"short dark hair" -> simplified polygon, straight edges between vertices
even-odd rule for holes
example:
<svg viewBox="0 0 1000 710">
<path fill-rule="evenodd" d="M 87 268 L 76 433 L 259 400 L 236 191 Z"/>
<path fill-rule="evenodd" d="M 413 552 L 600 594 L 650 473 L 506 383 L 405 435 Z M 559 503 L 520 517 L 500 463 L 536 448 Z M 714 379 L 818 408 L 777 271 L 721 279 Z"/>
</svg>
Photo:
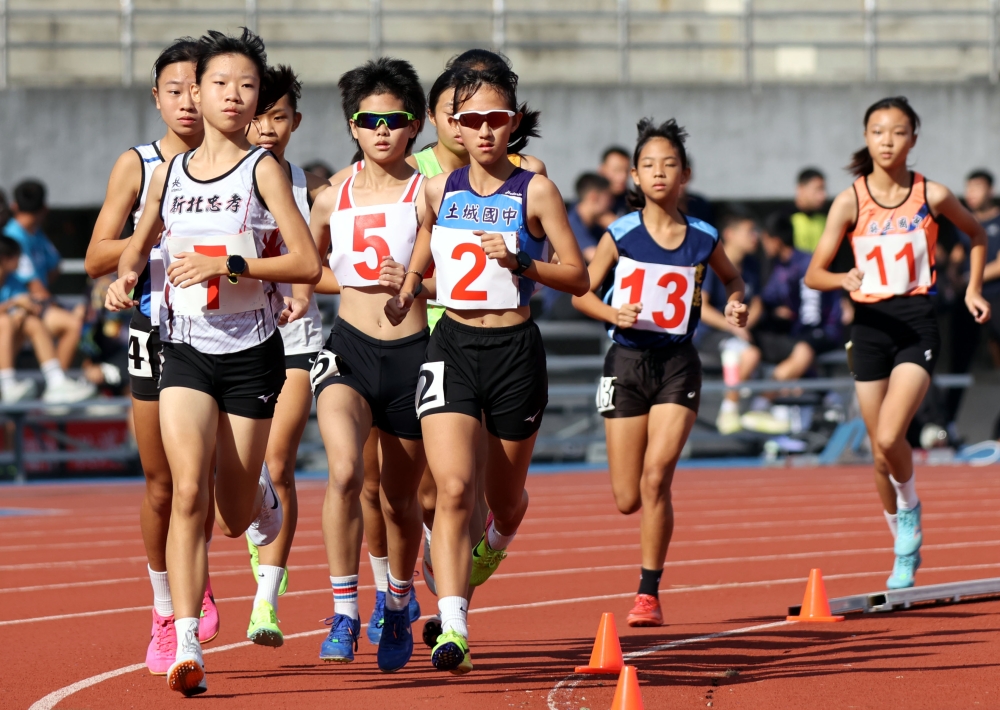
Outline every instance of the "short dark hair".
<svg viewBox="0 0 1000 710">
<path fill-rule="evenodd" d="M 260 82 L 257 106 L 253 115 L 263 114 L 272 107 L 265 102 L 268 73 L 267 56 L 263 39 L 247 28 L 243 26 L 241 35 L 237 37 L 214 30 L 210 30 L 198 40 L 199 57 L 196 67 L 196 82 L 200 83 L 211 60 L 219 56 L 238 55 L 246 57 L 256 66 Z"/>
<path fill-rule="evenodd" d="M 37 180 L 29 179 L 23 181 L 16 186 L 13 191 L 13 200 L 17 207 L 17 211 L 28 213 L 36 213 L 46 209 L 46 188 L 44 184 Z"/>
<path fill-rule="evenodd" d="M 575 184 L 575 191 L 578 200 L 582 200 L 585 195 L 593 191 L 599 191 L 610 190 L 610 182 L 604 177 L 596 173 L 586 172 L 579 176 Z"/>
<path fill-rule="evenodd" d="M 394 96 L 402 102 L 406 111 L 414 116 L 422 130 L 426 117 L 426 99 L 416 71 L 408 61 L 387 57 L 381 57 L 374 60 L 370 60 L 342 75 L 338 83 L 342 98 L 342 106 L 345 118 L 349 122 L 359 110 L 361 101 L 369 96 L 386 94 Z M 416 137 L 408 141 L 407 149 L 411 149 Z"/>
<path fill-rule="evenodd" d="M 980 168 L 972 171 L 966 176 L 966 182 L 977 179 L 984 180 L 991 189 L 994 184 L 994 177 L 991 172 L 984 168 Z"/>
<path fill-rule="evenodd" d="M 297 104 L 301 96 L 301 83 L 292 68 L 286 65 L 268 66 L 265 84 L 267 95 L 258 102 L 269 107 L 268 111 L 282 98 L 287 97 L 293 112 L 297 112 Z"/>
<path fill-rule="evenodd" d="M 190 37 L 182 37 L 163 50 L 154 62 L 152 73 L 152 84 L 157 87 L 160 75 L 169 66 L 176 63 L 189 62 L 197 64 L 200 54 L 198 42 Z"/>
<path fill-rule="evenodd" d="M 601 163 L 604 163 L 609 156 L 616 154 L 622 156 L 627 160 L 631 159 L 630 153 L 623 147 L 616 145 L 612 145 L 604 150 L 601 155 Z"/>
<path fill-rule="evenodd" d="M 748 221 L 753 222 L 756 226 L 756 219 L 749 211 L 741 207 L 729 207 L 723 214 L 719 221 L 718 228 L 719 233 L 721 234 L 731 227 Z"/>
<path fill-rule="evenodd" d="M 797 177 L 797 185 L 801 186 L 815 179 L 820 179 L 825 181 L 825 174 L 820 169 L 813 167 L 807 167 L 800 171 Z"/>
<path fill-rule="evenodd" d="M 306 173 L 312 173 L 324 178 L 324 176 L 319 174 L 321 171 L 325 173 L 325 180 L 332 176 L 334 172 L 326 162 L 320 160 L 316 160 L 301 166 Z"/>
<path fill-rule="evenodd" d="M 638 167 L 641 152 L 648 142 L 656 138 L 662 138 L 671 143 L 678 155 L 682 170 L 688 170 L 689 164 L 685 144 L 688 135 L 685 129 L 677 124 L 676 120 L 672 118 L 657 125 L 652 118 L 642 118 L 637 125 L 637 143 L 631 159 L 632 168 Z M 626 202 L 629 207 L 636 210 L 642 209 L 645 205 L 646 199 L 638 184 L 626 194 Z"/>
<path fill-rule="evenodd" d="M 13 239 L 4 235 L 0 235 L 0 260 L 19 258 L 21 254 L 21 248 L 19 243 Z"/>
<path fill-rule="evenodd" d="M 790 215 L 786 212 L 774 212 L 767 217 L 765 231 L 773 237 L 780 239 L 783 244 L 790 247 L 794 247 L 794 228 L 791 221 Z"/>
</svg>

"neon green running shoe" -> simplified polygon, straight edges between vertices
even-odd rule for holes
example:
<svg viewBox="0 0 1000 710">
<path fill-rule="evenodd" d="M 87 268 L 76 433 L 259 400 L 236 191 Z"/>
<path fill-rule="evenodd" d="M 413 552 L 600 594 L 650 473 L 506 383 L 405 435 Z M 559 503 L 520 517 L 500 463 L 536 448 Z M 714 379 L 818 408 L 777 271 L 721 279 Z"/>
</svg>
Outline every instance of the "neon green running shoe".
<svg viewBox="0 0 1000 710">
<path fill-rule="evenodd" d="M 437 638 L 437 642 L 432 651 L 432 664 L 439 670 L 448 671 L 456 675 L 460 675 L 470 672 L 473 668 L 472 660 L 467 640 L 457 632 L 449 630 L 444 632 Z"/>
<path fill-rule="evenodd" d="M 259 551 L 257 546 L 247 536 L 247 541 L 250 557 L 252 573 L 255 579 L 257 579 L 259 562 Z M 279 587 L 278 595 L 280 596 L 285 594 L 287 590 L 289 574 L 286 567 Z"/>
<path fill-rule="evenodd" d="M 274 607 L 267 600 L 261 600 L 255 606 L 252 612 L 247 634 L 247 638 L 257 645 L 277 648 L 283 646 L 283 634 L 277 625 L 278 621 Z"/>
<path fill-rule="evenodd" d="M 490 547 L 487 538 L 486 532 L 472 551 L 472 568 L 470 578 L 470 585 L 474 587 L 484 584 L 496 570 L 508 554 L 503 550 L 495 550 Z M 486 526 L 487 530 L 492 520 L 492 513 L 490 513 Z"/>
</svg>

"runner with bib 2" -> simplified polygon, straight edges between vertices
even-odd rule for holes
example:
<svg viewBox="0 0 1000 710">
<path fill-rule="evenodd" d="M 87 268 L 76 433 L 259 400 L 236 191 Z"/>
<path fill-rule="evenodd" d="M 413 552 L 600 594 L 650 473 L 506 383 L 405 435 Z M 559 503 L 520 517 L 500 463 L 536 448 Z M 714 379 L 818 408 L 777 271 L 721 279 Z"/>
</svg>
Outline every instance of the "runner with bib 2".
<svg viewBox="0 0 1000 710">
<path fill-rule="evenodd" d="M 528 507 L 524 485 L 533 446 L 547 401 L 547 377 L 544 351 L 538 329 L 530 317 L 529 301 L 538 283 L 581 295 L 589 285 L 580 252 L 569 226 L 562 198 L 551 180 L 513 165 L 507 157 L 508 140 L 521 119 L 516 94 L 517 77 L 503 58 L 493 54 L 493 61 L 457 71 L 451 122 L 469 153 L 471 165 L 431 179 L 426 188 L 426 211 L 400 295 L 386 304 L 386 314 L 393 323 L 404 318 L 433 255 L 438 300 L 448 308 L 432 334 L 414 401 L 423 431 L 429 466 L 437 486 L 434 536 L 431 543 L 442 630 L 432 650 L 432 663 L 439 669 L 461 674 L 473 669 L 467 640 L 468 586 L 482 584 L 499 565 Z M 485 533 L 470 555 L 469 523 L 474 507 L 477 450 L 483 421 L 489 435 L 485 475 L 486 499 L 491 513 Z M 548 240 L 559 256 L 559 264 L 548 262 Z"/>
<path fill-rule="evenodd" d="M 711 266 L 728 293 L 724 316 L 734 326 L 745 327 L 749 309 L 742 303 L 744 285 L 739 273 L 729 260 L 712 225 L 680 213 L 677 201 L 691 174 L 684 143 L 687 133 L 672 119 L 658 126 L 646 118 L 638 123 L 638 140 L 633 157 L 632 179 L 638 188 L 629 195 L 630 206 L 640 209 L 615 220 L 602 238 L 588 270 L 595 292 L 613 268 L 613 285 L 603 302 L 593 291 L 573 300 L 574 306 L 586 315 L 612 324 L 609 332 L 614 342 L 607 354 L 595 404 L 605 420 L 609 468 L 616 505 L 626 516 L 642 508 L 640 586 L 627 622 L 631 626 L 659 626 L 664 622 L 657 594 L 674 523 L 670 489 L 674 470 L 699 409 L 702 373 L 700 359 L 691 340 L 700 319 L 701 287 L 707 266 Z"/>
<path fill-rule="evenodd" d="M 414 571 L 422 538 L 417 490 L 425 462 L 420 424 L 412 405 L 428 339 L 426 308 L 416 308 L 400 321 L 388 321 L 383 310 L 387 297 L 395 298 L 408 268 L 419 222 L 424 213 L 423 178 L 405 159 L 420 129 L 426 102 L 414 67 L 402 60 L 380 58 L 345 73 L 340 80 L 343 110 L 353 138 L 364 154 L 363 167 L 320 195 L 312 211 L 311 228 L 321 254 L 330 249 L 329 267 L 317 289 L 321 292 L 341 291 L 338 319 L 311 372 L 319 425 L 328 456 L 329 472 L 322 521 L 334 601 L 334 614 L 326 620 L 331 628 L 319 651 L 322 661 L 352 663 L 361 626 L 357 590 L 363 528 L 361 496 L 365 478 L 365 444 L 375 427 L 381 452 L 380 487 L 388 555 L 375 579 L 380 587 L 367 638 L 378 645 L 377 664 L 385 673 L 402 669 L 412 654 L 411 618 L 409 609 Z"/>
<path fill-rule="evenodd" d="M 848 291 L 854 304 L 854 318 L 848 352 L 860 408 L 872 446 L 876 485 L 894 541 L 895 562 L 886 586 L 891 589 L 912 587 L 921 561 L 922 530 L 920 501 L 916 493 L 912 451 L 905 435 L 928 390 L 942 344 L 933 305 L 929 297 L 936 284 L 935 254 L 941 214 L 971 238 L 970 273 L 964 303 L 979 324 L 990 319 L 990 306 L 981 294 L 985 255 L 986 234 L 982 226 L 948 189 L 907 168 L 907 156 L 915 143 L 920 119 L 904 96 L 884 98 L 868 108 L 864 118 L 865 147 L 855 153 L 849 169 L 856 178 L 852 186 L 835 197 L 824 230 L 805 277 L 805 286 L 822 291 Z M 855 267 L 847 274 L 830 272 L 828 268 L 846 235 L 855 257 Z"/>
</svg>

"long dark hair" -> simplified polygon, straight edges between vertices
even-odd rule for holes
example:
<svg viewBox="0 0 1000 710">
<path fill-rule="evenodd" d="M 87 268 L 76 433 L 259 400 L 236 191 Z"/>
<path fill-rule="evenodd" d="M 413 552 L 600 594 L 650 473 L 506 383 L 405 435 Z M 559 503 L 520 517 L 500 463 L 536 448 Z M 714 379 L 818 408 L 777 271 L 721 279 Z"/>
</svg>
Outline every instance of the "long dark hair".
<svg viewBox="0 0 1000 710">
<path fill-rule="evenodd" d="M 863 124 L 866 129 L 869 119 L 874 112 L 887 109 L 896 108 L 903 112 L 909 120 L 914 134 L 916 134 L 920 126 L 920 118 L 904 95 L 884 98 L 869 106 L 865 113 Z M 874 161 L 866 145 L 851 155 L 852 159 L 846 169 L 856 177 L 861 177 L 872 173 L 874 169 Z"/>
<path fill-rule="evenodd" d="M 677 152 L 681 162 L 682 171 L 689 168 L 689 162 L 685 146 L 685 141 L 688 135 L 685 129 L 677 124 L 676 120 L 672 118 L 658 125 L 650 118 L 642 118 L 637 125 L 637 142 L 632 158 L 632 166 L 637 168 L 641 152 L 647 143 L 654 138 L 661 138 L 670 142 Z M 642 209 L 646 203 L 646 196 L 636 184 L 626 195 L 626 202 L 629 208 L 636 210 Z"/>
<path fill-rule="evenodd" d="M 509 60 L 503 55 L 484 49 L 471 49 L 452 58 L 448 63 L 445 70 L 434 83 L 428 96 L 428 105 L 431 111 L 435 110 L 442 93 L 449 88 L 456 89 L 453 109 L 459 105 L 459 82 L 464 84 L 462 103 L 468 99 L 483 84 L 490 85 L 509 101 L 511 109 L 523 114 L 519 125 L 510 135 L 507 146 L 508 155 L 519 153 L 526 148 L 531 137 L 540 137 L 540 111 L 530 109 L 526 102 L 517 103 L 516 92 L 518 77 L 513 71 Z"/>
<path fill-rule="evenodd" d="M 151 80 L 153 87 L 158 87 L 158 81 L 164 70 L 169 66 L 176 63 L 189 62 L 197 64 L 199 57 L 199 47 L 197 41 L 190 37 L 181 37 L 162 51 L 155 61 L 151 73 Z"/>
</svg>

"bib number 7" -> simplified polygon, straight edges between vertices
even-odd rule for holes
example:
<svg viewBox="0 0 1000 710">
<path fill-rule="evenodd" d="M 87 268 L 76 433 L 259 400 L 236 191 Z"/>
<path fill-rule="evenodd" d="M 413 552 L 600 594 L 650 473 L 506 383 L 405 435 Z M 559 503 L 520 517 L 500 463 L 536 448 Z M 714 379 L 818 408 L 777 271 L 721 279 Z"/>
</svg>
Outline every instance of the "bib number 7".
<svg viewBox="0 0 1000 710">
<path fill-rule="evenodd" d="M 611 306 L 618 309 L 625 304 L 643 303 L 643 309 L 638 316 L 634 328 L 644 330 L 660 331 L 672 334 L 687 334 L 695 284 L 695 267 L 683 266 L 673 266 L 635 261 L 623 256 L 616 265 L 614 290 L 612 296 Z"/>
</svg>

